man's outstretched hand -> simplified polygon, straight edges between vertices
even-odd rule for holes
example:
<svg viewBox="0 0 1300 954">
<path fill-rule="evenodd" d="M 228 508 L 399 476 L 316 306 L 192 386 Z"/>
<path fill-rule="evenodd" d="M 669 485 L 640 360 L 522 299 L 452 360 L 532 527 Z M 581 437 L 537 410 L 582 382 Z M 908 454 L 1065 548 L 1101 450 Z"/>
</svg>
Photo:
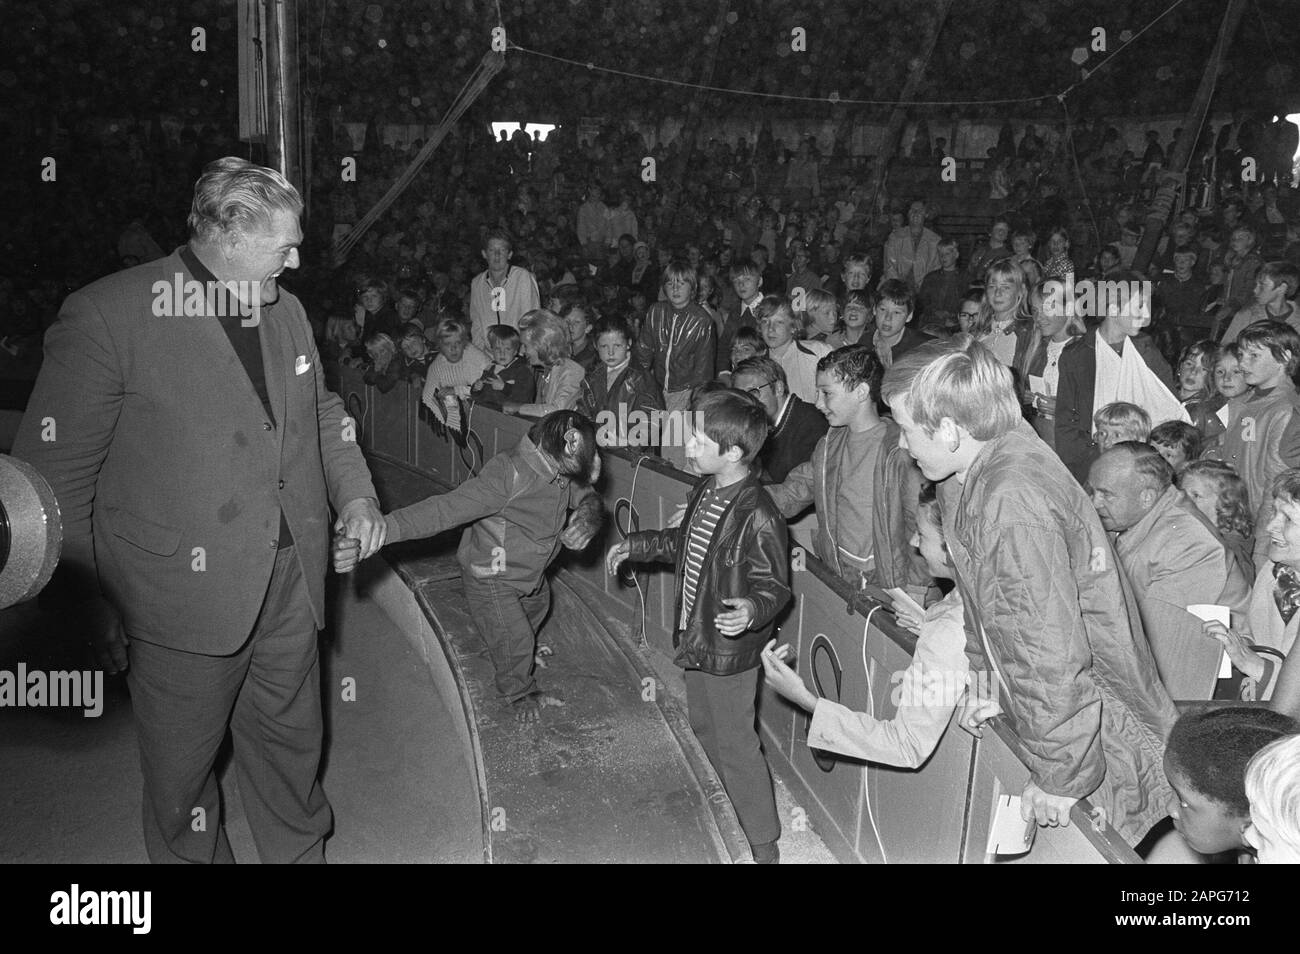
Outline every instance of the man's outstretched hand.
<svg viewBox="0 0 1300 954">
<path fill-rule="evenodd" d="M 337 552 L 339 536 L 356 540 L 359 545 L 358 561 L 366 559 L 378 552 L 386 541 L 386 527 L 383 515 L 376 500 L 372 498 L 357 498 L 344 506 L 334 525 Z"/>
</svg>

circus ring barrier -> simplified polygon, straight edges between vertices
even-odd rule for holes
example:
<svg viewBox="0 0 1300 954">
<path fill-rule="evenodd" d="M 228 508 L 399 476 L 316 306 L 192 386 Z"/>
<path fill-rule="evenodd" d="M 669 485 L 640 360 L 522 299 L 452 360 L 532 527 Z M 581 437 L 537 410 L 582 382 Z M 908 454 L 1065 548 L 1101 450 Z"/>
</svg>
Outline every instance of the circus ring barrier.
<svg viewBox="0 0 1300 954">
<path fill-rule="evenodd" d="M 985 850 L 998 796 L 1020 793 L 1029 778 L 1015 735 L 999 724 L 980 741 L 952 727 L 928 761 L 918 770 L 898 769 L 834 756 L 806 746 L 809 717 L 765 687 L 760 698 L 759 714 L 766 755 L 808 813 L 808 821 L 842 862 L 985 863 L 995 860 Z M 907 669 L 916 637 L 896 625 L 888 611 L 868 615 L 875 604 L 865 599 L 848 611 L 849 590 L 810 553 L 803 553 L 803 569 L 791 573 L 793 600 L 779 627 L 778 639 L 797 650 L 796 671 L 814 680 L 819 694 L 884 718 L 893 714 L 891 674 Z M 342 368 L 340 393 L 358 424 L 358 438 L 368 455 L 430 475 L 445 485 L 456 486 L 474 473 L 484 460 L 515 445 L 532 421 L 475 407 L 470 418 L 471 432 L 465 448 L 438 434 L 420 417 L 419 390 L 403 383 L 385 395 L 364 384 L 355 368 Z M 688 478 L 658 459 L 637 457 L 623 450 L 605 450 L 601 491 L 608 509 L 622 526 L 662 527 L 687 495 Z M 1001 861 L 1036 863 L 1140 863 L 1140 859 L 1111 827 L 1094 825 L 1086 798 L 1073 807 L 1069 828 L 1040 828 L 1030 853 Z M 611 521 L 604 538 L 558 571 L 564 582 L 589 600 L 601 616 L 640 625 L 641 606 L 637 590 L 605 574 L 602 555 L 620 533 Z M 644 627 L 648 646 L 671 657 L 672 575 L 669 568 L 653 568 L 647 577 Z M 792 539 L 807 544 L 809 519 L 792 524 Z"/>
</svg>

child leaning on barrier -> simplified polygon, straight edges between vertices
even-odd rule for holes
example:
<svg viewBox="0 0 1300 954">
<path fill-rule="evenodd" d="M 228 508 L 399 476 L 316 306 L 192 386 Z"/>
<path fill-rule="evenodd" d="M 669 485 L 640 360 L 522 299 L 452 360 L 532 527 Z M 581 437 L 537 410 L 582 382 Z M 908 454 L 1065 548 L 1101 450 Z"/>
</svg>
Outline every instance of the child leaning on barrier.
<svg viewBox="0 0 1300 954">
<path fill-rule="evenodd" d="M 536 722 L 543 707 L 564 703 L 541 692 L 533 675 L 537 634 L 550 609 L 550 588 L 545 572 L 561 547 L 582 551 L 600 530 L 603 506 L 592 486 L 599 478 L 600 460 L 593 424 L 575 411 L 556 411 L 534 424 L 517 446 L 486 461 L 479 474 L 446 494 L 437 494 L 386 515 L 387 543 L 426 538 L 467 523 L 457 554 L 469 610 L 495 668 L 497 690 L 505 700 L 517 706 L 520 722 Z M 345 537 L 335 538 L 333 553 L 335 572 L 348 573 L 357 563 L 359 541 Z"/>
<path fill-rule="evenodd" d="M 634 533 L 608 551 L 605 563 L 611 576 L 625 560 L 669 562 L 675 564 L 675 663 L 684 668 L 690 723 L 733 804 L 757 862 L 777 863 L 780 828 L 770 774 L 761 749 L 755 718 L 760 655 L 773 630 L 775 617 L 790 599 L 788 539 L 785 521 L 760 484 L 755 460 L 766 439 L 769 425 L 765 409 L 754 397 L 728 388 L 703 393 L 695 402 L 684 454 L 703 476 L 693 488 L 681 526 Z"/>
<path fill-rule="evenodd" d="M 978 706 L 978 721 L 984 721 L 1000 712 L 995 699 L 962 698 L 968 683 L 969 665 L 965 652 L 964 606 L 955 586 L 944 599 L 923 610 L 909 599 L 898 597 L 894 606 L 899 624 L 918 635 L 912 664 L 895 684 L 896 715 L 887 721 L 815 695 L 782 659 L 787 646 L 774 649 L 775 639 L 763 650 L 762 661 L 768 684 L 788 700 L 813 714 L 806 741 L 810 747 L 890 765 L 915 768 L 923 764 L 937 747 L 957 705 Z M 920 492 L 916 534 L 911 538 L 936 580 L 953 578 L 941 525 L 941 510 L 932 484 L 926 484 Z"/>
</svg>

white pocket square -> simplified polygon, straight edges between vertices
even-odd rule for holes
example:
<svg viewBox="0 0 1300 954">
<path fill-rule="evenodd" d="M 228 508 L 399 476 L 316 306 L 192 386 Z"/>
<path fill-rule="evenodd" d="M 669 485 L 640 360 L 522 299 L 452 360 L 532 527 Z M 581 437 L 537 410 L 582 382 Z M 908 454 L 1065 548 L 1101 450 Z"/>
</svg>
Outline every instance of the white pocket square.
<svg viewBox="0 0 1300 954">
<path fill-rule="evenodd" d="M 311 369 L 311 363 L 305 355 L 299 355 L 296 360 L 295 367 L 295 371 L 296 375 L 302 375 Z"/>
</svg>

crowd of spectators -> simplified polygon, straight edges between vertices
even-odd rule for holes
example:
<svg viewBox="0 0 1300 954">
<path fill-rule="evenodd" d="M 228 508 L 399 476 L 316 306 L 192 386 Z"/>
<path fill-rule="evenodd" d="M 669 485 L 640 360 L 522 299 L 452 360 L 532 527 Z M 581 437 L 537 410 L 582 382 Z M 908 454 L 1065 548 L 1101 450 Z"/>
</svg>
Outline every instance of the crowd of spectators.
<svg viewBox="0 0 1300 954">
<path fill-rule="evenodd" d="M 1027 803 L 1042 823 L 1060 823 L 1073 800 L 1087 793 L 1134 845 L 1204 788 L 1181 769 L 1166 765 L 1170 787 L 1153 786 L 1146 751 L 1158 751 L 1177 719 L 1170 697 L 1267 702 L 1290 717 L 1300 714 L 1300 667 L 1286 664 L 1299 602 L 1300 476 L 1300 419 L 1293 378 L 1300 361 L 1294 192 L 1285 176 L 1253 188 L 1220 182 L 1215 209 L 1182 208 L 1145 269 L 1134 268 L 1154 179 L 1140 176 L 1101 200 L 1096 233 L 1086 212 L 1058 199 L 1048 147 L 1016 148 L 1016 168 L 1036 173 L 1013 184 L 983 239 L 971 247 L 944 230 L 933 196 L 887 201 L 874 214 L 851 173 L 825 193 L 813 146 L 800 144 L 785 189 L 762 192 L 766 177 L 745 148 L 704 147 L 713 172 L 671 195 L 617 172 L 644 144 L 588 148 L 580 197 L 554 186 L 540 191 L 531 173 L 545 147 L 508 168 L 500 215 L 480 207 L 476 247 L 439 259 L 436 212 L 390 241 L 382 232 L 363 243 L 363 268 L 390 274 L 411 318 L 372 337 L 394 336 L 441 427 L 481 403 L 531 416 L 569 407 L 626 421 L 628 411 L 688 411 L 704 392 L 727 385 L 755 398 L 770 424 L 756 463 L 770 496 L 786 518 L 817 511 L 816 554 L 855 590 L 876 587 L 896 592 L 898 614 L 923 630 L 931 608 L 951 626 L 953 595 L 1003 687 L 1002 710 L 1032 744 L 1062 746 L 1034 772 Z M 914 545 L 926 531 L 924 486 L 953 474 L 932 468 L 918 445 L 952 439 L 967 485 L 992 449 L 1035 476 L 1035 494 L 1014 480 L 977 503 L 951 481 L 942 481 L 943 523 L 1013 492 L 1025 499 L 999 530 L 942 528 L 957 589 L 929 567 Z M 1040 706 L 1027 681 L 1046 677 L 1041 666 L 1027 668 L 1014 634 L 1029 628 L 1043 634 L 1065 680 L 1076 660 L 1096 687 L 1062 699 L 1081 722 L 1057 740 L 1057 706 Z M 384 386 L 356 343 L 390 321 L 373 293 L 333 316 L 326 344 Z M 953 360 L 1005 376 L 1005 387 L 947 402 L 916 390 L 944 391 L 924 368 Z M 601 440 L 689 466 L 676 444 L 615 429 Z M 1029 621 L 1024 606 L 1047 604 L 1079 567 L 1079 605 Z M 861 731 L 840 721 L 831 734 L 842 752 L 862 749 Z M 1159 845 L 1160 856 L 1207 845 L 1181 829 Z M 1046 512 L 1059 521 L 1060 553 L 1033 528 Z M 1000 593 L 1012 577 L 1042 593 L 1009 603 Z M 1002 405 L 1015 415 L 996 427 L 975 419 Z M 1113 174 L 1104 153 L 1084 159 L 1091 175 Z M 779 663 L 764 656 L 770 679 L 780 684 Z M 994 172 L 1011 170 L 1012 156 L 998 155 Z M 1244 834 L 1218 851 L 1245 850 Z M 1224 652 L 1233 676 L 1218 678 Z"/>
<path fill-rule="evenodd" d="M 636 427 L 630 412 L 685 414 L 711 389 L 731 387 L 760 404 L 770 425 L 756 463 L 771 500 L 786 518 L 817 512 L 816 554 L 852 589 L 893 591 L 899 620 L 952 642 L 956 625 L 980 646 L 980 663 L 1000 674 L 1001 708 L 1034 754 L 1027 802 L 1041 823 L 1060 824 L 1074 799 L 1089 795 L 1134 845 L 1171 813 L 1184 847 L 1205 854 L 1261 847 L 1249 805 L 1295 785 L 1294 770 L 1294 723 L 1176 723 L 1171 696 L 1268 702 L 1281 719 L 1300 716 L 1300 666 L 1290 655 L 1300 623 L 1300 307 L 1300 211 L 1289 165 L 1265 161 L 1255 182 L 1240 182 L 1241 159 L 1256 153 L 1248 130 L 1208 132 L 1195 149 L 1178 211 L 1148 263 L 1136 259 L 1161 170 L 1174 147 L 1153 131 L 1133 150 L 1110 125 L 1004 127 L 997 147 L 970 169 L 978 190 L 943 191 L 937 172 L 948 144 L 918 131 L 904 163 L 879 185 L 873 163 L 854 159 L 843 136 L 823 152 L 812 138 L 783 143 L 767 124 L 734 142 L 702 133 L 652 144 L 629 122 L 582 141 L 566 126 L 542 140 L 454 131 L 399 200 L 343 259 L 329 250 L 387 190 L 420 144 L 384 145 L 374 124 L 359 149 L 340 126 L 317 150 L 303 270 L 284 283 L 306 301 L 331 373 L 352 364 L 382 393 L 408 382 L 419 391 L 431 427 L 461 430 L 477 405 L 536 418 L 564 409 L 617 422 L 600 440 L 688 467 L 680 443 Z M 112 270 L 155 258 L 184 241 L 175 213 L 207 158 L 240 151 L 213 131 L 184 130 L 176 143 L 131 127 L 71 145 L 88 176 L 123 184 L 111 198 L 71 185 L 57 201 L 82 230 L 50 238 L 62 270 L 0 279 L 0 370 L 39 357 L 40 336 L 68 291 Z M 823 710 L 817 730 L 827 747 L 917 765 L 947 723 L 930 713 L 928 734 L 905 753 L 863 743 L 877 728 Z M 1181 821 L 1197 799 L 1210 799 L 1225 818 L 1213 838 Z M 1231 783 L 1209 780 L 1213 730 L 1232 740 Z M 1264 809 L 1272 840 L 1296 839 L 1295 818 Z M 1206 644 L 1225 652 L 1233 675 L 1220 678 L 1218 652 L 1200 666 Z M 341 182 L 337 161 L 355 154 L 358 178 Z M 1017 645 L 1033 632 L 1050 666 Z M 988 227 L 981 237 L 949 225 L 974 219 Z M 974 732 L 989 710 L 958 717 Z M 1103 281 L 1118 291 L 1087 297 Z M 765 656 L 770 679 L 786 676 Z"/>
</svg>

